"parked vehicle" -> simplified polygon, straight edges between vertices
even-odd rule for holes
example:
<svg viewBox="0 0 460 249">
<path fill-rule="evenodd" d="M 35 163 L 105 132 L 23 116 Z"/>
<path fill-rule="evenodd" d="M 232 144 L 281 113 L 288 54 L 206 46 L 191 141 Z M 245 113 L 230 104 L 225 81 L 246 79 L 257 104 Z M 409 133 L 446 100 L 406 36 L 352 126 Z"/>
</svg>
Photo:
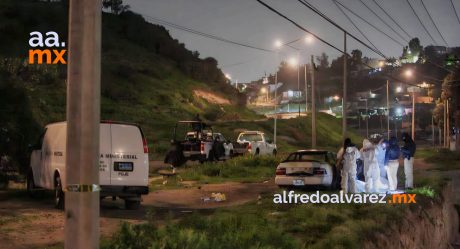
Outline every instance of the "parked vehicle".
<svg viewBox="0 0 460 249">
<path fill-rule="evenodd" d="M 171 142 L 172 146 L 165 158 L 164 162 L 172 165 L 176 167 L 184 164 L 189 160 L 194 161 L 198 161 L 201 163 L 208 161 L 224 160 L 230 158 L 233 154 L 233 144 L 225 139 L 222 134 L 213 132 L 212 127 L 200 121 L 178 121 L 174 129 L 174 136 Z M 178 140 L 180 129 L 185 127 L 186 132 L 184 140 Z"/>
<path fill-rule="evenodd" d="M 331 189 L 338 189 L 340 186 L 340 175 L 335 165 L 336 157 L 335 153 L 330 152 L 323 150 L 300 150 L 290 154 L 284 161 L 283 161 L 278 165 L 276 169 L 275 184 L 281 187 L 287 187 L 320 186 L 327 187 Z"/>
<path fill-rule="evenodd" d="M 239 155 L 248 153 L 254 155 L 268 155 L 266 154 L 277 155 L 277 147 L 263 132 L 257 131 L 246 131 L 240 133 L 234 146 L 234 154 Z"/>
<path fill-rule="evenodd" d="M 114 198 L 118 197 L 124 200 L 126 209 L 136 209 L 140 206 L 141 195 L 148 194 L 148 180 L 149 168 L 148 149 L 146 140 L 141 129 L 138 125 L 118 122 L 106 122 L 102 121 L 100 125 L 100 138 L 99 181 L 101 189 L 100 196 L 102 198 L 110 196 Z M 64 189 L 66 185 L 66 156 L 67 122 L 60 122 L 47 125 L 44 132 L 40 137 L 39 141 L 32 152 L 29 172 L 27 178 L 27 190 L 32 193 L 36 187 L 47 189 L 51 189 L 55 191 L 55 206 L 62 209 L 64 205 Z"/>
</svg>

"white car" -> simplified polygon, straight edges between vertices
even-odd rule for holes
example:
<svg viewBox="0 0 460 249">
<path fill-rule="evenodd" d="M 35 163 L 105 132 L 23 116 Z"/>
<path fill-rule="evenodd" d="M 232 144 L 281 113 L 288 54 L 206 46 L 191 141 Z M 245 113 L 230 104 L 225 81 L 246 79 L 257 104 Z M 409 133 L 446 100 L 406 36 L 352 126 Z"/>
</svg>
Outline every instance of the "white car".
<svg viewBox="0 0 460 249">
<path fill-rule="evenodd" d="M 101 187 L 100 198 L 111 196 L 114 198 L 118 197 L 124 200 L 126 209 L 136 209 L 140 206 L 141 195 L 148 194 L 148 182 L 149 168 L 148 149 L 146 140 L 140 127 L 138 125 L 116 122 L 101 122 L 100 127 L 100 135 L 99 182 Z M 67 122 L 51 123 L 45 127 L 45 131 L 40 137 L 39 141 L 32 152 L 29 172 L 27 178 L 27 188 L 29 192 L 33 193 L 35 188 L 41 188 L 55 190 L 55 204 L 57 208 L 63 208 L 64 204 L 64 194 L 63 190 L 66 185 L 66 156 Z"/>
<path fill-rule="evenodd" d="M 277 147 L 263 132 L 257 131 L 246 131 L 241 133 L 240 133 L 237 139 L 236 144 L 234 144 L 234 154 L 242 154 L 249 153 L 253 155 L 277 155 Z"/>
<path fill-rule="evenodd" d="M 276 169 L 275 184 L 281 187 L 292 187 L 315 186 L 324 186 L 333 189 L 337 189 L 340 177 L 335 166 L 335 155 L 334 153 L 322 150 L 299 150 L 299 151 L 292 153 L 282 162 L 278 165 Z"/>
</svg>

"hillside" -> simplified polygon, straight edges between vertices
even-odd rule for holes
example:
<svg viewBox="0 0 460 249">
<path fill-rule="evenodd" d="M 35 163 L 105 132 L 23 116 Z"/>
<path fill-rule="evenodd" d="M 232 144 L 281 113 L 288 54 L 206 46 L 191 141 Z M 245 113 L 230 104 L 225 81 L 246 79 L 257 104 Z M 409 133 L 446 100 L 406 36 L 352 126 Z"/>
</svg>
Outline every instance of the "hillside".
<svg viewBox="0 0 460 249">
<path fill-rule="evenodd" d="M 228 84 L 215 59 L 211 58 L 200 59 L 198 52 L 187 51 L 183 44 L 172 38 L 164 27 L 148 23 L 140 16 L 129 11 L 118 15 L 103 13 L 102 32 L 102 47 L 101 118 L 105 119 L 139 123 L 145 131 L 151 152 L 156 158 L 160 158 L 168 148 L 174 123 L 178 120 L 193 118 L 198 113 L 204 119 L 216 123 L 215 130 L 220 129 L 229 139 L 234 139 L 239 128 L 258 129 L 272 133 L 272 121 L 250 122 L 225 122 L 232 120 L 256 120 L 264 119 L 244 106 L 245 97 Z M 48 3 L 29 0 L 5 0 L 0 2 L 0 69 L 0 145 L 0 154 L 10 154 L 22 165 L 27 165 L 27 146 L 34 143 L 45 124 L 65 119 L 66 80 L 66 67 L 50 65 L 27 65 L 27 57 L 29 33 L 33 31 L 56 31 L 64 41 L 67 36 L 67 9 L 64 3 Z M 284 140 L 280 139 L 281 152 L 289 148 L 308 145 L 308 122 L 301 121 L 281 121 L 279 135 L 288 138 Z M 328 128 L 340 127 L 340 120 L 320 116 L 319 128 L 326 131 L 320 131 L 320 141 L 326 141 L 321 135 L 329 134 Z M 319 145 L 328 146 L 340 143 L 340 135 Z M 295 142 L 294 139 L 306 139 L 305 142 Z"/>
</svg>

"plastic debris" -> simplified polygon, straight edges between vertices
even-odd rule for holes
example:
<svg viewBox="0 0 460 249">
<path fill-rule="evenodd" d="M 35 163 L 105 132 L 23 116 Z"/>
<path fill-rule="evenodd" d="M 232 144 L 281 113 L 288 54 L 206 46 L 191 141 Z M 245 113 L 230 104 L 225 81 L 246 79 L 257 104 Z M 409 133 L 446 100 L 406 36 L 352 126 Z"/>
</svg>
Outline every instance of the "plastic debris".
<svg viewBox="0 0 460 249">
<path fill-rule="evenodd" d="M 211 202 L 209 201 L 219 202 L 226 201 L 226 195 L 222 193 L 212 193 L 210 197 L 206 196 L 201 197 L 201 200 L 204 202 Z"/>
<path fill-rule="evenodd" d="M 211 196 L 212 199 L 213 197 L 214 201 L 218 202 L 225 201 L 226 201 L 226 197 L 225 194 L 221 193 L 212 193 Z"/>
</svg>

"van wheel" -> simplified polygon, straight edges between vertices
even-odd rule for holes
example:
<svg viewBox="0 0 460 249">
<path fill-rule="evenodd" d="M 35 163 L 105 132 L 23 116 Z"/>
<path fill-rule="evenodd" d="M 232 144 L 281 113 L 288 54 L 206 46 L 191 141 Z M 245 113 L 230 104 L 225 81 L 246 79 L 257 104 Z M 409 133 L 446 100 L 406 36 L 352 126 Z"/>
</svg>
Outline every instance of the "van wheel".
<svg viewBox="0 0 460 249">
<path fill-rule="evenodd" d="M 260 153 L 259 148 L 257 148 L 255 154 L 255 155 L 259 155 Z"/>
<path fill-rule="evenodd" d="M 277 150 L 275 148 L 272 153 L 274 157 L 275 156 L 277 155 Z"/>
<path fill-rule="evenodd" d="M 27 195 L 28 193 L 30 197 L 34 197 L 34 187 L 35 189 L 34 176 L 32 170 L 33 169 L 29 169 L 29 171 L 27 173 L 27 183 L 26 181 L 27 187 Z"/>
<path fill-rule="evenodd" d="M 138 200 L 125 200 L 125 208 L 128 210 L 135 210 L 139 209 L 140 205 L 140 201 Z"/>
<path fill-rule="evenodd" d="M 58 209 L 64 209 L 64 193 L 62 189 L 62 184 L 61 179 L 59 175 L 56 175 L 55 180 L 55 207 Z"/>
</svg>

